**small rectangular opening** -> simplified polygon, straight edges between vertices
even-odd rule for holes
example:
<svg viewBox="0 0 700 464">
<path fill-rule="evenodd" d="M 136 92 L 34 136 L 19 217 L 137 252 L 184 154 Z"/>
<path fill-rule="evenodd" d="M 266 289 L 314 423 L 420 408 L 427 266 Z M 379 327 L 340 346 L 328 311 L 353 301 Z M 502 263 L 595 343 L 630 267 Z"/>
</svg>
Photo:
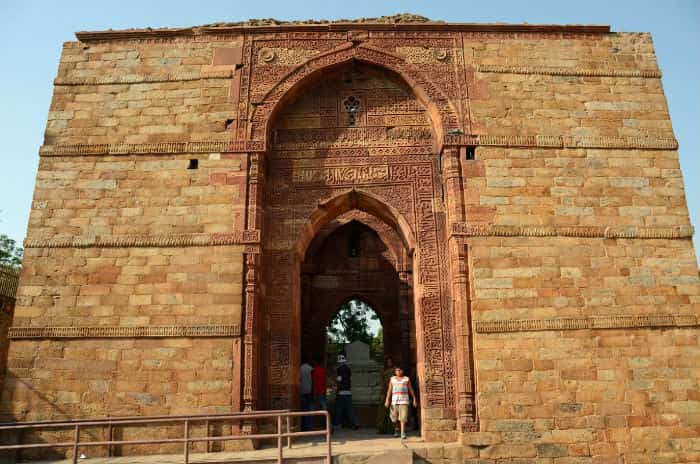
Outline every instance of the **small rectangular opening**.
<svg viewBox="0 0 700 464">
<path fill-rule="evenodd" d="M 466 159 L 469 160 L 475 160 L 476 158 L 476 153 L 475 155 L 476 149 L 476 147 L 474 146 L 468 146 L 466 149 Z"/>
<path fill-rule="evenodd" d="M 189 160 L 188 169 L 198 169 L 198 159 L 191 159 Z"/>
</svg>

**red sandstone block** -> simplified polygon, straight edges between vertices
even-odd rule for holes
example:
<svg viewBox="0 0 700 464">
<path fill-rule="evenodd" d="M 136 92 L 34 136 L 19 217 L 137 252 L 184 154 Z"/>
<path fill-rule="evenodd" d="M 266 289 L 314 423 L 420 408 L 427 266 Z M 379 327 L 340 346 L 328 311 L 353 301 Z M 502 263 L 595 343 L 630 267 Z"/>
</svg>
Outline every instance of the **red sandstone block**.
<svg viewBox="0 0 700 464">
<path fill-rule="evenodd" d="M 227 179 L 226 183 L 229 185 L 239 185 L 246 184 L 247 182 L 247 178 L 245 174 L 237 173 L 230 173 L 228 174 L 227 175 Z"/>
<path fill-rule="evenodd" d="M 227 182 L 227 174 L 225 173 L 210 173 L 209 176 L 209 183 L 213 185 L 225 185 Z"/>
<path fill-rule="evenodd" d="M 463 174 L 466 179 L 473 177 L 481 177 L 485 176 L 485 166 L 483 161 L 475 161 L 467 160 L 463 162 L 462 170 Z"/>
<path fill-rule="evenodd" d="M 615 451 L 610 451 L 614 454 L 592 456 L 591 460 L 591 464 L 619 464 L 620 460 L 620 456 L 616 449 Z"/>
<path fill-rule="evenodd" d="M 492 222 L 495 216 L 496 212 L 496 208 L 491 206 L 467 206 L 467 222 Z"/>
<path fill-rule="evenodd" d="M 533 367 L 533 361 L 530 359 L 516 359 L 512 360 L 504 360 L 504 369 L 514 371 L 532 371 Z"/>
</svg>

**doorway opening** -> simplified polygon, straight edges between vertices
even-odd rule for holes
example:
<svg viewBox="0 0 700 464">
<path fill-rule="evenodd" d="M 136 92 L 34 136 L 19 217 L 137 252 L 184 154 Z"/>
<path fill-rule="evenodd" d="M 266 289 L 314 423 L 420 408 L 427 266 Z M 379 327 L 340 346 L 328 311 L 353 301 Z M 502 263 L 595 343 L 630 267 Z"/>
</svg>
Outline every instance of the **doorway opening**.
<svg viewBox="0 0 700 464">
<path fill-rule="evenodd" d="M 347 346 L 355 342 L 361 342 L 368 347 L 368 360 L 373 360 L 379 362 L 383 362 L 384 347 L 383 327 L 379 316 L 371 306 L 357 297 L 353 298 L 340 306 L 326 328 L 326 347 L 325 352 L 328 359 L 336 359 L 339 354 L 347 355 Z"/>
<path fill-rule="evenodd" d="M 352 371 L 352 387 L 353 405 L 360 427 L 376 427 L 386 391 L 385 359 L 390 356 L 394 364 L 400 364 L 411 377 L 413 385 L 417 390 L 416 369 L 416 348 L 412 285 L 410 277 L 410 259 L 398 234 L 379 218 L 358 210 L 352 210 L 331 221 L 319 230 L 307 250 L 301 269 L 301 351 L 302 359 L 317 359 L 327 367 L 329 405 L 332 414 L 338 356 L 343 354 Z"/>
</svg>

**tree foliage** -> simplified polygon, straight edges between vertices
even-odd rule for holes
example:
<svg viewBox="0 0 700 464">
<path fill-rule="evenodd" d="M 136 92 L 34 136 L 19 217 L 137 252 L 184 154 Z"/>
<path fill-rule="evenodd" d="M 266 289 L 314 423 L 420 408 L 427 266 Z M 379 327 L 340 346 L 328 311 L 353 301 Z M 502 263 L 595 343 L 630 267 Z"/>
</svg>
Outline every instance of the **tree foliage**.
<svg viewBox="0 0 700 464">
<path fill-rule="evenodd" d="M 374 321 L 379 319 L 374 310 L 363 302 L 358 300 L 351 300 L 341 306 L 327 328 L 327 333 L 332 343 L 350 343 L 356 341 L 361 341 L 370 345 L 374 337 L 370 330 L 370 321 Z"/>
<path fill-rule="evenodd" d="M 384 352 L 384 346 L 383 327 L 380 327 L 376 335 L 372 339 L 370 346 L 370 352 L 372 357 L 381 356 Z"/>
<path fill-rule="evenodd" d="M 0 265 L 11 267 L 17 269 L 21 267 L 23 254 L 23 249 L 17 246 L 15 241 L 4 234 L 0 234 Z"/>
</svg>

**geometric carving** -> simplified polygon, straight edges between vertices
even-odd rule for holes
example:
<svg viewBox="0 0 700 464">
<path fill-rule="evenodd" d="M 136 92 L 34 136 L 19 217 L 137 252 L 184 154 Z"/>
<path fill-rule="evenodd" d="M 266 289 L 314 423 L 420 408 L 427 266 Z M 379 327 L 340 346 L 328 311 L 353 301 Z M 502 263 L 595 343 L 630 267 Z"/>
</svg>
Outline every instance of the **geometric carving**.
<svg viewBox="0 0 700 464">
<path fill-rule="evenodd" d="M 283 129 L 277 129 L 275 133 L 277 142 L 274 147 L 278 150 L 317 149 L 355 147 L 394 146 L 412 146 L 429 145 L 433 137 L 430 127 L 426 126 L 405 126 L 388 129 L 384 127 L 312 128 L 302 131 Z"/>
<path fill-rule="evenodd" d="M 318 53 L 318 50 L 285 48 L 264 48 L 259 50 L 257 65 L 260 66 L 264 66 L 272 64 L 280 66 L 292 66 L 301 64 Z"/>
<path fill-rule="evenodd" d="M 167 142 L 132 144 L 69 144 L 43 145 L 39 151 L 40 156 L 69 156 L 102 155 L 133 155 L 146 154 L 150 155 L 188 153 L 240 153 L 264 151 L 264 142 L 248 140 L 224 140 L 213 139 L 185 142 Z"/>
<path fill-rule="evenodd" d="M 224 70 L 193 72 L 171 73 L 137 74 L 133 74 L 121 76 L 78 77 L 57 77 L 54 81 L 54 85 L 59 86 L 100 85 L 113 85 L 124 84 L 147 83 L 176 82 L 194 81 L 204 79 L 230 79 L 233 75 L 233 69 Z"/>
<path fill-rule="evenodd" d="M 122 248 L 145 247 L 190 247 L 223 246 L 247 244 L 258 244 L 260 240 L 260 230 L 245 230 L 228 233 L 198 234 L 179 234 L 136 236 L 127 235 L 109 236 L 76 236 L 64 238 L 46 239 L 26 238 L 24 242 L 24 248 Z"/>
<path fill-rule="evenodd" d="M 248 131 L 253 134 L 254 139 L 265 139 L 274 109 L 284 98 L 289 91 L 317 70 L 356 61 L 377 65 L 400 75 L 412 88 L 421 89 L 421 93 L 427 97 L 426 101 L 422 102 L 432 114 L 440 119 L 440 129 L 446 130 L 457 125 L 459 118 L 444 92 L 434 83 L 434 79 L 423 74 L 418 67 L 407 64 L 404 59 L 385 50 L 364 44 L 355 46 L 351 43 L 346 43 L 329 52 L 313 57 L 287 74 L 270 89 L 256 89 L 253 100 L 257 104 L 251 117 L 251 127 Z"/>
<path fill-rule="evenodd" d="M 371 165 L 365 166 L 331 167 L 318 169 L 308 168 L 299 168 L 293 171 L 293 184 L 322 184 L 327 185 L 344 184 L 358 182 L 385 181 L 389 180 L 389 165 Z"/>
<path fill-rule="evenodd" d="M 19 280 L 19 271 L 8 267 L 0 267 L 0 298 L 14 302 L 17 292 Z"/>
<path fill-rule="evenodd" d="M 507 226 L 471 224 L 462 222 L 452 223 L 452 235 L 456 236 L 477 237 L 493 236 L 508 237 L 567 237 L 645 239 L 683 239 L 692 238 L 695 229 L 691 226 L 664 227 L 588 226 L 564 226 L 560 227 L 550 226 Z"/>
<path fill-rule="evenodd" d="M 678 150 L 678 141 L 672 137 L 583 137 L 547 135 L 510 136 L 490 135 L 445 135 L 442 142 L 447 146 L 491 146 L 515 148 L 598 148 L 621 149 Z M 39 156 L 139 155 L 164 155 L 184 153 L 237 153 L 262 152 L 266 150 L 266 142 L 262 140 L 219 140 L 214 139 L 186 142 L 168 142 L 133 144 L 61 144 L 40 146 Z M 318 149 L 362 147 L 365 152 L 378 149 L 391 149 L 391 155 L 402 146 L 413 149 L 413 153 L 432 153 L 432 149 L 424 152 L 423 147 L 429 147 L 430 131 L 428 127 L 416 127 L 382 134 L 376 129 L 355 128 L 350 132 L 328 129 L 319 131 L 316 139 L 289 140 L 285 143 L 276 144 L 276 149 Z M 410 122 L 414 115 L 382 115 L 379 124 L 395 125 Z M 288 131 L 279 131 L 281 137 L 290 137 Z"/>
<path fill-rule="evenodd" d="M 475 329 L 477 333 L 498 333 L 536 331 L 596 329 L 621 329 L 644 328 L 691 327 L 700 325 L 700 317 L 693 315 L 665 315 L 637 315 L 633 316 L 619 315 L 596 317 L 574 318 L 561 318 L 534 320 L 530 319 L 520 320 L 492 320 L 475 322 Z"/>
<path fill-rule="evenodd" d="M 521 136 L 517 135 L 463 135 L 444 135 L 444 146 L 493 146 L 515 148 L 521 147 L 526 148 L 597 148 L 620 149 L 639 149 L 678 150 L 678 141 L 672 137 L 646 137 L 578 136 L 536 135 Z"/>
<path fill-rule="evenodd" d="M 9 327 L 9 339 L 16 339 L 76 338 L 155 338 L 178 337 L 240 337 L 240 325 L 207 325 L 185 326 L 103 326 L 81 327 Z"/>
<path fill-rule="evenodd" d="M 422 290 L 415 309 L 415 324 L 421 331 L 423 401 L 426 407 L 451 408 L 455 403 L 451 307 L 447 303 L 445 253 L 441 239 L 445 236 L 444 217 L 435 206 L 440 190 L 437 186 L 439 171 L 434 149 L 426 153 L 425 148 L 434 146 L 435 135 L 425 103 L 418 100 L 410 85 L 395 78 L 400 66 L 398 58 L 363 44 L 354 49 L 339 49 L 308 61 L 306 67 L 297 68 L 269 91 L 255 90 L 259 100 L 253 119 L 261 134 L 271 114 L 268 110 L 284 100 L 283 95 L 314 68 L 337 64 L 341 66 L 320 83 L 299 91 L 281 107 L 270 131 L 271 145 L 264 213 L 265 217 L 262 273 L 264 282 L 263 305 L 269 318 L 265 356 L 270 405 L 288 408 L 293 400 L 290 396 L 299 350 L 297 326 L 300 313 L 297 260 L 303 257 L 311 240 L 326 223 L 345 213 L 360 210 L 373 215 L 404 238 L 415 236 L 413 242 L 420 243 L 413 273 Z M 425 77 L 419 85 L 430 94 L 429 103 L 441 102 L 443 116 L 450 113 L 449 105 Z M 386 155 L 369 156 L 369 150 L 377 147 L 391 149 Z M 347 280 L 342 284 L 367 290 L 364 282 Z M 352 64 L 352 57 L 381 66 L 381 71 L 365 64 Z M 347 113 L 352 110 L 356 112 L 355 127 L 349 126 Z M 408 70 L 408 79 L 420 77 Z M 406 151 L 398 156 L 397 145 Z"/>
<path fill-rule="evenodd" d="M 622 77 L 645 78 L 661 78 L 662 74 L 660 70 L 656 69 L 648 69 L 644 70 L 634 69 L 598 69 L 576 68 L 569 68 L 526 66 L 498 65 L 476 64 L 474 69 L 478 72 L 489 73 L 528 74 L 542 75 L 565 76 L 604 77 Z"/>
</svg>

